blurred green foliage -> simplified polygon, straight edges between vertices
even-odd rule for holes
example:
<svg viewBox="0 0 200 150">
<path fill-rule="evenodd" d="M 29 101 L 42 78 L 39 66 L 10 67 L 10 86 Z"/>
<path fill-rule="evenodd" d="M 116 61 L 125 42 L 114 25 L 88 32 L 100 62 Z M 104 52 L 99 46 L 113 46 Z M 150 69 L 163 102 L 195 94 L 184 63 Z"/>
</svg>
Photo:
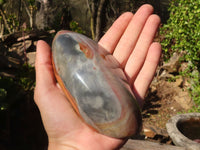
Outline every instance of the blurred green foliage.
<svg viewBox="0 0 200 150">
<path fill-rule="evenodd" d="M 35 5 L 35 0 L 27 0 L 30 6 L 31 4 L 31 6 Z"/>
<path fill-rule="evenodd" d="M 82 34 L 83 34 L 86 32 L 79 26 L 78 22 L 74 21 L 71 21 L 70 24 L 70 29 L 75 32 Z"/>
<path fill-rule="evenodd" d="M 4 0 L 0 0 L 0 6 L 4 4 Z"/>
<path fill-rule="evenodd" d="M 199 76 L 200 68 L 200 0 L 172 0 L 169 8 L 170 14 L 170 16 L 166 24 L 164 24 L 160 31 L 161 39 L 161 43 L 164 53 L 164 60 L 168 60 L 173 54 L 174 52 L 178 53 L 182 53 L 183 55 L 180 61 L 188 63 L 188 67 L 185 71 L 181 73 L 184 76 L 191 78 L 191 87 L 189 90 L 193 99 L 196 103 L 198 108 L 200 105 L 200 74 Z M 200 113 L 200 108 L 199 111 Z"/>
<path fill-rule="evenodd" d="M 24 96 L 25 93 L 26 95 L 31 94 L 32 97 L 32 95 L 35 83 L 35 72 L 34 68 L 27 65 L 23 65 L 22 67 L 18 69 L 16 73 L 14 78 L 12 77 L 8 77 L 0 76 L 0 107 L 1 111 L 5 107 L 6 110 L 7 106 L 8 106 L 12 105 L 16 100 L 20 100 L 21 96 Z"/>
<path fill-rule="evenodd" d="M 47 142 L 47 137 L 40 118 L 39 111 L 34 102 L 33 97 L 34 90 L 35 84 L 35 69 L 27 65 L 24 65 L 19 68 L 15 69 L 13 76 L 0 76 L 0 129 L 1 137 L 0 135 L 1 142 L 0 147 L 4 149 L 9 150 L 9 149 L 22 150 L 27 150 L 25 149 L 33 150 L 37 149 L 41 150 L 46 148 Z"/>
<path fill-rule="evenodd" d="M 7 18 L 7 22 L 9 26 L 9 27 L 12 31 L 13 32 L 17 31 L 19 27 L 19 22 L 15 14 L 10 14 Z"/>
</svg>

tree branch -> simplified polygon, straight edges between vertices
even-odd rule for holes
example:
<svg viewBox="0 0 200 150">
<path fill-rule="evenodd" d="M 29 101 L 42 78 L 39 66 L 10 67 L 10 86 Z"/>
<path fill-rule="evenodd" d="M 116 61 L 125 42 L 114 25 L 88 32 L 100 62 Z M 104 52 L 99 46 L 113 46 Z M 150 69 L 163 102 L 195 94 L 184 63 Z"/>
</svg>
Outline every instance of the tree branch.
<svg viewBox="0 0 200 150">
<path fill-rule="evenodd" d="M 25 1 L 23 0 L 22 1 L 23 3 L 26 11 L 29 17 L 31 17 L 31 14 L 27 6 L 26 5 Z"/>
<path fill-rule="evenodd" d="M 10 34 L 12 33 L 10 28 L 8 24 L 5 16 L 2 10 L 0 8 L 0 12 L 4 21 L 5 26 Z"/>
<path fill-rule="evenodd" d="M 4 29 L 4 24 L 0 24 L 0 39 L 1 37 L 3 41 L 4 39 L 3 40 Z"/>
<path fill-rule="evenodd" d="M 94 3 L 93 1 L 90 7 L 89 0 L 86 0 L 87 6 L 89 11 L 90 19 L 90 28 L 92 36 L 92 40 L 93 39 L 95 38 L 95 34 L 94 29 L 95 25 L 94 21 L 95 15 L 95 8 Z"/>
<path fill-rule="evenodd" d="M 28 15 L 30 20 L 29 19 L 30 23 L 30 26 L 32 29 L 33 25 L 33 17 L 32 13 L 31 13 L 26 5 L 25 1 L 23 0 L 22 1 L 23 3 L 26 11 Z"/>
<path fill-rule="evenodd" d="M 96 26 L 96 34 L 95 39 L 97 42 L 100 38 L 100 36 L 101 30 L 100 32 L 101 28 L 101 18 L 104 2 L 105 4 L 105 0 L 100 0 L 99 6 L 97 11 Z"/>
</svg>

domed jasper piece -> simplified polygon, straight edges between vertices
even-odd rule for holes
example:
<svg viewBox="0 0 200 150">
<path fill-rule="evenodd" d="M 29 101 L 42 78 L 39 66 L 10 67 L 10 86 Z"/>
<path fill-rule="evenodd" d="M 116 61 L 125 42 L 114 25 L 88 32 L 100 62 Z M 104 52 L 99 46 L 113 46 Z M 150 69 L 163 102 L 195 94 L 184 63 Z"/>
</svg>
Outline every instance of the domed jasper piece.
<svg viewBox="0 0 200 150">
<path fill-rule="evenodd" d="M 52 49 L 52 61 L 56 78 L 68 99 L 76 112 L 83 121 L 98 132 L 111 137 L 120 138 L 124 138 L 135 134 L 139 131 L 141 124 L 141 115 L 139 106 L 132 92 L 125 76 L 116 59 L 96 42 L 83 35 L 69 31 L 59 31 L 53 40 Z"/>
</svg>

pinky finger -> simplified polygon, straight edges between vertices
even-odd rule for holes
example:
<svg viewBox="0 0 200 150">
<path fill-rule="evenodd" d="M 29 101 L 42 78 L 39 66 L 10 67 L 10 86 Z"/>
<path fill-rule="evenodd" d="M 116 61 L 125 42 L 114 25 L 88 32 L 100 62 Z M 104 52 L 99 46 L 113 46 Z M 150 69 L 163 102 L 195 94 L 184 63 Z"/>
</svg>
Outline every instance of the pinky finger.
<svg viewBox="0 0 200 150">
<path fill-rule="evenodd" d="M 150 47 L 143 66 L 136 79 L 133 86 L 133 90 L 136 95 L 136 97 L 143 100 L 145 96 L 150 84 L 152 81 L 156 71 L 156 69 L 158 65 L 160 59 L 161 53 L 161 45 L 159 43 L 155 42 L 153 43 L 152 43 Z M 140 103 L 144 103 L 143 101 Z"/>
</svg>

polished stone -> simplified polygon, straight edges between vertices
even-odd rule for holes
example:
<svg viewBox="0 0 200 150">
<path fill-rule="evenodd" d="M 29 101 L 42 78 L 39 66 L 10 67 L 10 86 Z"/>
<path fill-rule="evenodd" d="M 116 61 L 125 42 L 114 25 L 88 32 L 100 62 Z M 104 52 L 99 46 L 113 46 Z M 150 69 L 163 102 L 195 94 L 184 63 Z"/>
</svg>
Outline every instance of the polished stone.
<svg viewBox="0 0 200 150">
<path fill-rule="evenodd" d="M 74 32 L 66 31 L 59 31 L 55 37 L 52 46 L 52 57 L 55 75 L 63 90 L 75 110 L 80 117 L 91 127 L 102 134 L 117 138 L 124 138 L 135 134 L 139 131 L 141 124 L 141 115 L 139 106 L 132 92 L 125 76 L 117 60 L 96 42 L 83 35 Z"/>
</svg>

